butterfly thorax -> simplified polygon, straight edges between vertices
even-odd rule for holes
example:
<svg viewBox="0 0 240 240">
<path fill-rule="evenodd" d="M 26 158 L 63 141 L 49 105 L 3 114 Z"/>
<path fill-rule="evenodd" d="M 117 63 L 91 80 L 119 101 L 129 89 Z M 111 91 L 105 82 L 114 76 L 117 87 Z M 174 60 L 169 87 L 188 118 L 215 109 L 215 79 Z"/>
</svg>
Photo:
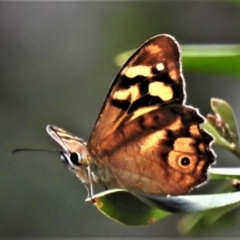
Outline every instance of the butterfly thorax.
<svg viewBox="0 0 240 240">
<path fill-rule="evenodd" d="M 118 183 L 116 178 L 114 174 L 111 169 L 111 168 L 107 167 L 109 166 L 103 163 L 105 162 L 99 161 L 91 157 L 87 160 L 90 160 L 89 166 L 91 171 L 91 180 L 89 180 L 93 183 L 105 186 L 110 186 L 121 187 Z M 100 163 L 102 162 L 102 164 Z"/>
<path fill-rule="evenodd" d="M 115 178 L 110 169 L 105 165 L 96 159 L 92 158 L 87 149 L 86 144 L 82 145 L 81 146 L 81 151 L 77 152 L 68 153 L 64 153 L 65 157 L 65 161 L 66 161 L 70 170 L 74 172 L 79 179 L 84 183 L 90 184 L 90 183 L 94 184 L 98 184 L 106 186 L 109 185 L 117 186 L 117 183 L 115 183 Z"/>
</svg>

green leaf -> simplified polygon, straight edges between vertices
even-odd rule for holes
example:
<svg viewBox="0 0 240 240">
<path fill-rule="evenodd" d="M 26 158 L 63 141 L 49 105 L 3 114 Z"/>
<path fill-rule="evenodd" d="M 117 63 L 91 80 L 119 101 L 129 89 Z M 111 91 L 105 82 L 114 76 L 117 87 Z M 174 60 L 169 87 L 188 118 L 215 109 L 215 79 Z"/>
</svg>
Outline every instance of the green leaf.
<svg viewBox="0 0 240 240">
<path fill-rule="evenodd" d="M 182 47 L 183 59 L 183 63 L 184 69 L 195 72 L 201 72 L 211 74 L 224 74 L 239 77 L 240 75 L 240 70 L 239 66 L 240 62 L 240 44 L 232 45 L 208 44 L 210 45 L 205 45 L 187 45 Z"/>
<path fill-rule="evenodd" d="M 115 64 L 120 67 L 123 66 L 123 65 L 130 57 L 136 50 L 137 49 L 131 49 L 133 50 L 128 50 L 123 52 L 123 53 L 118 54 L 115 58 Z"/>
<path fill-rule="evenodd" d="M 236 203 L 240 203 L 240 192 L 232 192 L 230 193 L 211 194 L 203 195 L 189 195 L 185 196 L 167 197 L 160 197 L 152 195 L 148 195 L 142 194 L 138 196 L 141 200 L 153 207 L 174 213 L 190 213 L 203 211 L 212 209 L 222 207 Z"/>
<path fill-rule="evenodd" d="M 128 192 L 121 189 L 122 190 L 112 190 L 106 191 L 97 195 L 93 196 L 94 200 L 96 201 L 94 205 L 97 207 L 100 212 L 112 219 L 118 222 L 128 225 L 136 225 L 134 226 L 142 225 L 147 225 L 170 215 L 172 213 L 162 210 L 156 209 L 144 203 L 133 195 Z M 91 199 L 87 199 L 88 202 Z"/>
<path fill-rule="evenodd" d="M 185 215 L 179 222 L 178 225 L 179 232 L 183 235 L 187 235 L 196 233 L 203 230 L 205 231 L 209 230 L 209 231 L 213 232 L 213 230 L 217 230 L 221 229 L 225 227 L 228 227 L 236 225 L 236 214 L 232 211 L 238 207 L 239 207 L 239 202 L 235 204 L 229 205 L 225 207 L 221 208 L 214 209 L 207 211 L 200 212 L 192 214 Z"/>
<path fill-rule="evenodd" d="M 166 217 L 173 213 L 190 213 L 208 210 L 234 204 L 236 203 L 240 203 L 240 192 L 227 193 L 203 195 L 175 196 L 167 197 L 154 195 L 140 194 L 135 194 L 133 195 L 128 192 L 123 190 L 116 189 L 112 190 L 106 191 L 97 195 L 93 196 L 95 203 L 94 205 L 104 214 L 112 219 L 116 220 L 118 222 L 129 225 L 145 225 L 149 224 Z M 91 199 L 87 199 L 88 202 Z"/>
<path fill-rule="evenodd" d="M 232 152 L 234 149 L 234 145 L 230 143 L 222 137 L 221 137 L 219 133 L 210 123 L 206 122 L 202 124 L 201 123 L 201 127 L 207 131 L 209 133 L 215 138 L 214 144 L 215 144 L 228 150 Z"/>
<path fill-rule="evenodd" d="M 191 234 L 192 235 L 200 231 L 204 228 L 205 231 L 210 230 L 211 232 L 214 230 L 218 230 L 221 228 L 229 226 L 236 224 L 236 217 L 233 213 L 232 210 L 237 208 L 239 206 L 239 202 L 237 202 L 237 203 L 225 206 L 226 207 L 216 208 L 211 210 L 199 212 L 191 214 L 184 215 L 180 221 L 179 220 L 178 226 L 179 232 L 183 235 Z M 227 180 L 226 182 L 222 184 L 215 189 L 216 192 L 229 192 L 231 186 Z"/>
<path fill-rule="evenodd" d="M 240 168 L 212 168 L 208 169 L 208 172 L 211 179 L 240 179 Z"/>
<path fill-rule="evenodd" d="M 240 75 L 240 44 L 226 44 L 222 45 L 218 44 L 208 44 L 204 45 L 181 45 L 182 53 L 183 68 L 193 72 L 199 72 L 214 74 L 218 73 L 219 74 L 224 74 L 239 77 Z M 133 53 L 136 50 L 129 50 L 117 55 L 115 59 L 117 66 L 122 66 Z"/>
<path fill-rule="evenodd" d="M 221 99 L 213 98 L 211 98 L 211 107 L 218 118 L 219 115 L 220 120 L 222 120 L 226 125 L 231 135 L 232 141 L 233 142 L 237 145 L 239 140 L 238 136 L 238 132 L 237 125 L 234 113 L 230 105 L 225 101 Z"/>
<path fill-rule="evenodd" d="M 194 44 L 192 45 L 184 45 L 182 46 L 182 50 L 184 53 L 184 57 L 224 57 L 239 56 L 240 54 L 240 44 Z"/>
</svg>

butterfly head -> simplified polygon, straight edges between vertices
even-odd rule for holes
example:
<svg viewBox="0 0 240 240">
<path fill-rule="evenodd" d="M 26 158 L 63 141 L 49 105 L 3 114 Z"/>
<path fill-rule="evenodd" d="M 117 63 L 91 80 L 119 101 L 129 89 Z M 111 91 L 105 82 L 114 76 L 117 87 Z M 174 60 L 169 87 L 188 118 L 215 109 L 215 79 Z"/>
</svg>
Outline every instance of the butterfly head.
<svg viewBox="0 0 240 240">
<path fill-rule="evenodd" d="M 69 167 L 69 168 L 74 170 L 75 169 L 78 167 L 81 167 L 81 161 L 82 157 L 80 153 L 75 152 L 71 153 L 65 153 L 65 152 L 61 154 L 61 158 Z"/>
<path fill-rule="evenodd" d="M 57 142 L 61 145 L 64 150 L 65 151 L 61 153 L 61 158 L 67 165 L 69 169 L 75 173 L 80 180 L 84 183 L 88 183 L 89 181 L 88 171 L 87 169 L 88 163 L 87 165 L 88 159 L 88 152 L 86 143 L 83 139 L 79 138 L 64 130 L 58 127 L 51 125 L 47 125 L 46 129 L 49 135 Z"/>
</svg>

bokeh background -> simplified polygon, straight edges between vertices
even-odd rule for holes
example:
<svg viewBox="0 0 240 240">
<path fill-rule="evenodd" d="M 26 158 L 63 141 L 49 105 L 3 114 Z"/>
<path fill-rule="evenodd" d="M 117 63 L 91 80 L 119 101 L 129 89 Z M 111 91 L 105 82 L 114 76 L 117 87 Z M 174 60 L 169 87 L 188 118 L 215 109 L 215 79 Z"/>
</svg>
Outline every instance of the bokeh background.
<svg viewBox="0 0 240 240">
<path fill-rule="evenodd" d="M 150 37 L 160 33 L 167 33 L 176 37 L 181 44 L 214 43 L 240 43 L 240 5 L 235 2 L 158 1 L 149 2 L 139 1 L 108 2 L 0 2 L 0 9 L 0 155 L 0 237 L 171 237 L 180 237 L 177 225 L 181 215 L 174 215 L 156 223 L 145 227 L 134 227 L 124 226 L 112 221 L 97 211 L 91 203 L 85 203 L 86 191 L 83 185 L 60 162 L 57 154 L 45 153 L 21 153 L 11 156 L 11 150 L 18 147 L 47 148 L 54 148 L 58 146 L 47 134 L 44 127 L 48 124 L 56 124 L 86 139 L 90 134 L 111 81 L 119 70 L 114 63 L 115 56 L 123 51 L 137 47 Z M 227 100 L 234 108 L 237 119 L 240 119 L 240 85 L 238 77 L 193 72 L 185 70 L 183 66 L 187 86 L 188 98 L 187 103 L 199 108 L 204 115 L 210 111 L 209 101 L 212 96 Z M 200 231 L 197 236 L 213 237 L 218 236 L 240 236 L 239 226 L 235 225 L 213 231 Z M 217 149 L 219 157 L 218 166 L 233 166 L 239 164 L 233 156 Z M 200 189 L 206 191 L 215 186 L 210 184 Z"/>
</svg>

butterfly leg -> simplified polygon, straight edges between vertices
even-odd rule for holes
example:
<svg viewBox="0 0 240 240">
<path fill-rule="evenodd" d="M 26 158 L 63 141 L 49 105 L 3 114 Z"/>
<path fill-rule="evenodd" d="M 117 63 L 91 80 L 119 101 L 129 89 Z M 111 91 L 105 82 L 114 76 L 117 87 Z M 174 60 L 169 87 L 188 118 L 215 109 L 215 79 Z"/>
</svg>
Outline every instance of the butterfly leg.
<svg viewBox="0 0 240 240">
<path fill-rule="evenodd" d="M 87 198 L 86 199 L 90 198 L 92 201 L 93 201 L 89 188 L 87 184 L 85 182 L 84 185 L 87 191 Z"/>
<path fill-rule="evenodd" d="M 93 201 L 95 200 L 91 197 L 93 197 L 93 186 L 92 181 L 91 170 L 89 166 L 88 165 L 87 170 L 88 174 L 89 184 L 90 189 L 86 188 L 88 189 L 88 198 L 89 198 Z"/>
</svg>

